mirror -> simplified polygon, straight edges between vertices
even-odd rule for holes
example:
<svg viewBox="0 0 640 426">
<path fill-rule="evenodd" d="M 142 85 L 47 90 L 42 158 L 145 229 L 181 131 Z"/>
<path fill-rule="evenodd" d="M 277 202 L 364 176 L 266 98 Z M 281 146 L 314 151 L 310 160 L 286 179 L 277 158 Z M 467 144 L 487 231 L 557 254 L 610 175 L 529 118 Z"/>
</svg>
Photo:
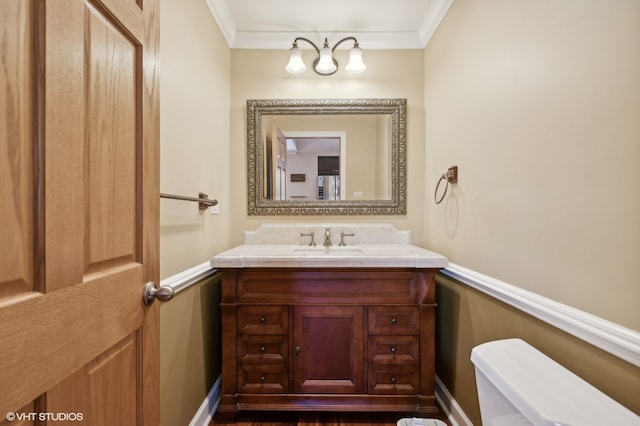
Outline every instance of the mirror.
<svg viewBox="0 0 640 426">
<path fill-rule="evenodd" d="M 247 100 L 248 215 L 406 215 L 406 99 L 354 99 L 334 100 L 321 99 L 317 100 Z"/>
</svg>

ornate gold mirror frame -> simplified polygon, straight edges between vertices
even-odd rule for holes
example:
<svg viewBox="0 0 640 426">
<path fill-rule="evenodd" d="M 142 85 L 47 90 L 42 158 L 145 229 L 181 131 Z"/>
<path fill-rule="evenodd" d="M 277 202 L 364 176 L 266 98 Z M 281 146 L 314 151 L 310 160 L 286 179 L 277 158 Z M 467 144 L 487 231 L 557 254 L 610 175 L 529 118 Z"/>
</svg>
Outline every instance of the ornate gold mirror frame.
<svg viewBox="0 0 640 426">
<path fill-rule="evenodd" d="M 407 99 L 289 99 L 285 100 L 247 100 L 247 161 L 248 183 L 248 214 L 252 216 L 293 215 L 406 215 L 406 147 Z M 391 197 L 387 200 L 275 200 L 264 198 L 265 176 L 264 140 L 262 120 L 265 115 L 330 115 L 368 114 L 391 114 Z"/>
</svg>

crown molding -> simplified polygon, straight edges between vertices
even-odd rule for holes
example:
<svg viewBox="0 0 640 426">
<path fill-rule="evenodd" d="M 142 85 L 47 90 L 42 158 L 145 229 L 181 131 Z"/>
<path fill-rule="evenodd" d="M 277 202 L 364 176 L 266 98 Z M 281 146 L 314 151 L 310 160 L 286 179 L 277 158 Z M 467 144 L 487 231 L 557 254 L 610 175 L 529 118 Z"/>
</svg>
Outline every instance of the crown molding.
<svg viewBox="0 0 640 426">
<path fill-rule="evenodd" d="M 434 0 L 423 22 L 417 31 L 403 32 L 357 32 L 324 34 L 295 32 L 250 32 L 238 31 L 232 16 L 224 0 L 205 0 L 230 48 L 235 49 L 279 49 L 288 48 L 296 37 L 306 37 L 321 44 L 326 36 L 329 40 L 330 44 L 348 36 L 355 36 L 363 49 L 424 49 L 454 0 Z M 338 48 L 348 48 L 348 46 L 341 46 Z"/>
<path fill-rule="evenodd" d="M 291 47 L 293 40 L 297 37 L 305 37 L 315 42 L 320 48 L 325 38 L 327 38 L 330 45 L 332 45 L 343 38 L 348 37 L 356 37 L 362 49 L 422 49 L 423 47 L 418 36 L 417 32 L 394 32 L 382 33 L 360 32 L 322 34 L 318 33 L 290 32 L 238 32 L 231 47 L 233 49 L 287 49 Z M 349 49 L 353 46 L 350 44 L 339 45 L 337 49 Z"/>
<path fill-rule="evenodd" d="M 232 47 L 237 31 L 235 22 L 224 0 L 205 0 L 205 1 L 225 38 L 229 46 Z"/>
<path fill-rule="evenodd" d="M 432 4 L 423 22 L 417 31 L 423 48 L 427 45 L 433 35 L 452 4 L 454 0 L 435 0 Z"/>
</svg>

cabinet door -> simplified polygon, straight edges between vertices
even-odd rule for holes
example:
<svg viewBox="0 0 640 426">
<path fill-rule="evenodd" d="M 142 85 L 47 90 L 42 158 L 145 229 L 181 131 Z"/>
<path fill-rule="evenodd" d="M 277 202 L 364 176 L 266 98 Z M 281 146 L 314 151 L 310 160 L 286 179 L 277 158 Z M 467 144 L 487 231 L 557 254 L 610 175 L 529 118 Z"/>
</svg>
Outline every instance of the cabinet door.
<svg viewBox="0 0 640 426">
<path fill-rule="evenodd" d="M 363 308 L 359 306 L 299 306 L 294 309 L 294 391 L 298 393 L 363 393 Z"/>
</svg>

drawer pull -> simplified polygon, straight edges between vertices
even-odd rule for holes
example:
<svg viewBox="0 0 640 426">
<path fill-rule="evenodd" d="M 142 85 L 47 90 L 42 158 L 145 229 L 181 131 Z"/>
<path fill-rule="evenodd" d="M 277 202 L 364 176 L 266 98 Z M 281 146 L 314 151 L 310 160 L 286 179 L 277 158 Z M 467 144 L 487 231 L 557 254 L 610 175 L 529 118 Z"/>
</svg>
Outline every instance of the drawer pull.
<svg viewBox="0 0 640 426">
<path fill-rule="evenodd" d="M 395 317 L 391 318 L 391 322 L 392 324 L 396 324 L 397 323 L 397 319 L 398 318 Z"/>
<path fill-rule="evenodd" d="M 392 377 L 391 379 L 391 383 L 395 385 L 397 381 L 396 377 Z"/>
<path fill-rule="evenodd" d="M 260 319 L 260 323 L 265 323 L 266 320 L 265 317 L 261 317 Z"/>
<path fill-rule="evenodd" d="M 391 347 L 390 351 L 395 354 L 397 350 L 398 349 L 394 346 L 392 347 Z"/>
<path fill-rule="evenodd" d="M 300 346 L 296 346 L 295 351 L 295 359 L 298 360 L 299 354 L 301 352 L 302 348 Z"/>
<path fill-rule="evenodd" d="M 264 353 L 266 349 L 265 346 L 261 346 L 260 348 L 260 352 Z"/>
<path fill-rule="evenodd" d="M 265 376 L 261 376 L 260 378 L 261 382 L 264 382 L 266 380 Z"/>
</svg>

